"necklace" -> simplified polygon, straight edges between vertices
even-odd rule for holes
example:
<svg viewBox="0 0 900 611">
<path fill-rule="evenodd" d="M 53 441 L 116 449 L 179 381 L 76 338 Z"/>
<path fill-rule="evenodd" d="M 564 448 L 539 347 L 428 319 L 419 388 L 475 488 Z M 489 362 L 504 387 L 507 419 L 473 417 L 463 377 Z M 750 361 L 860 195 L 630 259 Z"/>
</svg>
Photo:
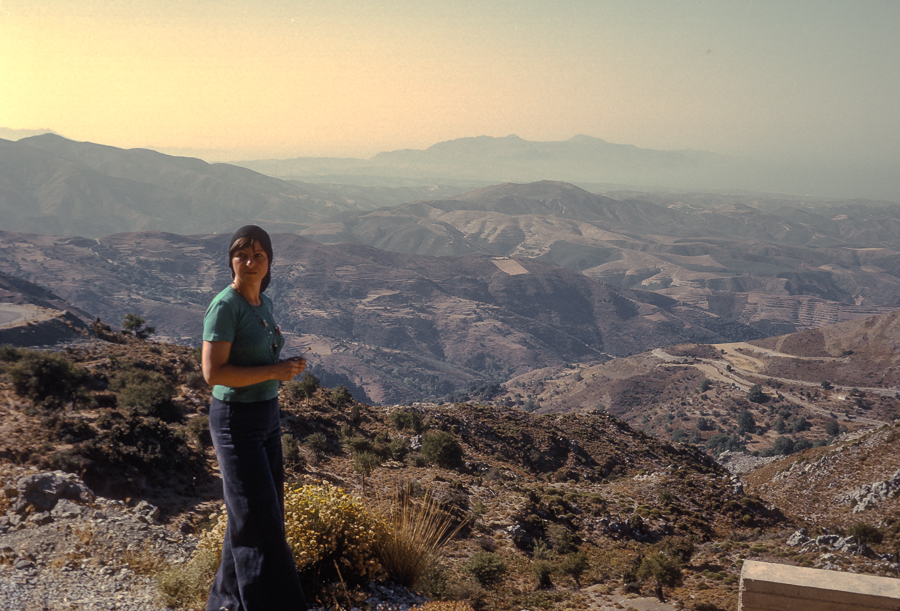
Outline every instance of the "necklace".
<svg viewBox="0 0 900 611">
<path fill-rule="evenodd" d="M 270 332 L 270 327 L 268 323 L 259 313 L 254 305 L 249 302 L 239 290 L 232 284 L 232 289 L 240 295 L 250 307 L 250 309 L 260 323 L 266 335 L 268 345 L 273 363 L 277 363 L 278 359 L 277 355 L 278 351 L 278 340 L 281 336 L 280 328 L 276 323 L 274 333 Z M 260 295 L 260 302 L 265 308 L 274 324 L 274 315 Z"/>
</svg>

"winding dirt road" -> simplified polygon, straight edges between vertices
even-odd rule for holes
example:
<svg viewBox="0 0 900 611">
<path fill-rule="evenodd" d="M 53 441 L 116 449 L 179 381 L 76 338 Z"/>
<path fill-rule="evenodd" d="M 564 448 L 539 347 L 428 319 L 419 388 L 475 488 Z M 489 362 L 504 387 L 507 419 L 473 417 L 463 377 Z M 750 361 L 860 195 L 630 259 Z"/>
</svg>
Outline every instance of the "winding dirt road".
<svg viewBox="0 0 900 611">
<path fill-rule="evenodd" d="M 849 357 L 803 357 L 787 354 L 741 342 L 713 345 L 721 354 L 723 360 L 675 356 L 660 348 L 654 349 L 652 355 L 670 365 L 692 367 L 702 372 L 711 381 L 732 385 L 747 392 L 754 383 L 741 376 L 760 376 L 767 363 L 753 355 L 803 360 L 849 362 Z M 768 389 L 770 395 L 778 394 L 784 399 L 826 417 L 831 417 L 831 410 L 823 408 L 793 393 L 776 389 Z M 821 388 L 819 383 L 809 381 L 766 376 L 767 378 L 787 385 Z M 898 392 L 894 389 L 861 387 L 857 389 L 872 394 L 893 396 Z M 854 416 L 854 421 L 874 426 L 881 426 L 889 422 L 863 416 Z M 851 387 L 833 386 L 835 391 L 850 391 Z"/>
</svg>

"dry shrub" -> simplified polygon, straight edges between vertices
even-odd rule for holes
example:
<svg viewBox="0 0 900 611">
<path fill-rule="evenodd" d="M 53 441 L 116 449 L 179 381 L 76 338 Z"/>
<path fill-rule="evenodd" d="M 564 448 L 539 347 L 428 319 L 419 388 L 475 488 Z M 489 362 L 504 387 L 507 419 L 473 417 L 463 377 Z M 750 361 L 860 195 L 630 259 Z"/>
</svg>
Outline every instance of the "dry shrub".
<svg viewBox="0 0 900 611">
<path fill-rule="evenodd" d="M 129 549 L 124 552 L 122 559 L 134 573 L 141 575 L 154 575 L 168 565 L 166 559 L 155 553 L 151 550 L 149 544 L 146 542 L 137 549 Z"/>
<path fill-rule="evenodd" d="M 189 562 L 184 565 L 172 567 L 164 570 L 154 576 L 154 581 L 159 593 L 158 602 L 162 607 L 184 609 L 190 611 L 200 611 L 205 608 L 211 586 L 220 562 L 220 554 L 211 550 L 198 548 L 192 556 Z"/>
<path fill-rule="evenodd" d="M 384 569 L 393 580 L 408 587 L 415 587 L 426 572 L 433 566 L 446 543 L 458 532 L 460 525 L 455 526 L 451 515 L 441 509 L 439 502 L 428 492 L 422 499 L 415 499 L 410 485 L 395 488 L 392 496 L 384 505 L 383 516 L 387 529 L 377 548 L 378 556 Z"/>
<path fill-rule="evenodd" d="M 158 601 L 162 607 L 185 609 L 190 611 L 204 609 L 212 583 L 221 560 L 221 548 L 227 523 L 223 504 L 221 517 L 215 514 L 211 516 L 213 527 L 202 534 L 198 546 L 187 563 L 183 565 L 164 568 L 155 574 L 153 579 L 158 591 Z"/>
</svg>

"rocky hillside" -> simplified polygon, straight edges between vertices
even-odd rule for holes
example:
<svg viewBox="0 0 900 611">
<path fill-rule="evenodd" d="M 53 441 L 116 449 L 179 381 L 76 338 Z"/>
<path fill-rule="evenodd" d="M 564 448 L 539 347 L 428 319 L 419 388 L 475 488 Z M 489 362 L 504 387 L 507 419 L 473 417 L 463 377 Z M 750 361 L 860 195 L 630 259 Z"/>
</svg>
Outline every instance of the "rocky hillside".
<svg viewBox="0 0 900 611">
<path fill-rule="evenodd" d="M 343 215 L 302 230 L 301 234 L 325 243 L 356 242 L 396 252 L 436 255 L 475 254 L 539 258 L 618 286 L 651 290 L 676 300 L 700 307 L 726 320 L 767 326 L 765 335 L 802 328 L 815 327 L 882 312 L 897 306 L 900 223 L 897 206 L 881 203 L 780 201 L 774 203 L 745 196 L 656 195 L 621 192 L 613 199 L 565 183 L 547 181 L 529 184 L 506 184 L 487 187 L 442 201 L 416 202 L 388 209 Z"/>
<path fill-rule="evenodd" d="M 48 345 L 88 336 L 87 324 L 88 315 L 73 306 L 48 289 L 22 279 L 0 272 L 0 343 L 21 346 Z"/>
<path fill-rule="evenodd" d="M 898 436 L 892 428 L 874 436 L 821 449 L 775 478 L 756 471 L 743 484 L 694 446 L 662 442 L 604 412 L 537 415 L 503 407 L 472 403 L 379 407 L 359 404 L 340 389 L 317 388 L 311 395 L 291 383 L 282 389 L 283 427 L 291 482 L 330 481 L 374 502 L 398 483 L 430 491 L 463 527 L 442 555 L 439 567 L 420 587 L 433 597 L 463 600 L 480 609 L 613 608 L 636 596 L 653 596 L 655 579 L 635 577 L 643 556 L 675 564 L 679 578 L 664 586 L 664 596 L 686 608 L 736 609 L 736 581 L 743 557 L 810 566 L 827 564 L 875 574 L 897 574 L 889 552 L 895 540 L 885 510 L 894 506 L 856 488 L 891 476 L 892 466 L 878 458 Z M 9 348 L 0 350 L 0 429 L 0 470 L 7 493 L 0 498 L 0 529 L 5 540 L 16 540 L 16 551 L 5 550 L 0 570 L 18 596 L 76 587 L 63 581 L 66 570 L 91 575 L 111 591 L 148 600 L 146 575 L 159 568 L 161 556 L 184 560 L 193 548 L 188 536 L 204 531 L 220 504 L 220 491 L 206 427 L 207 390 L 199 380 L 194 353 L 182 347 L 134 340 L 126 344 L 90 343 L 42 356 Z M 824 520 L 768 496 L 804 495 L 802 475 L 813 462 L 840 482 L 869 513 L 858 516 L 883 535 L 879 543 L 837 546 L 826 558 L 818 548 L 792 546 L 789 535 L 804 527 L 808 537 L 843 532 L 855 523 L 852 500 L 841 501 L 840 518 Z M 79 474 L 96 499 L 80 492 L 47 509 L 28 493 L 27 475 L 56 468 Z M 49 395 L 23 383 L 38 358 L 64 363 L 68 384 Z M 124 553 L 134 519 L 151 525 L 154 540 L 139 554 Z M 56 531 L 85 533 L 89 522 L 95 537 L 60 538 Z M 371 591 L 344 593 L 360 607 Z M 121 538 L 106 523 L 117 520 Z"/>
<path fill-rule="evenodd" d="M 900 417 L 900 312 L 757 341 L 713 345 L 680 344 L 593 366 L 531 372 L 506 383 L 501 401 L 543 413 L 604 409 L 653 435 L 705 445 L 714 451 L 745 449 L 758 452 L 790 453 L 794 444 L 821 443 L 842 431 L 879 426 Z"/>
<path fill-rule="evenodd" d="M 501 257 L 433 257 L 393 253 L 355 244 L 324 245 L 293 234 L 275 234 L 275 275 L 270 291 L 291 352 L 310 350 L 317 373 L 334 376 L 329 382 L 362 388 L 374 402 L 382 403 L 461 394 L 540 368 L 574 362 L 593 363 L 688 339 L 714 341 L 763 336 L 759 330 L 720 319 L 651 292 L 614 287 L 556 265 L 532 259 Z M 143 316 L 162 336 L 184 343 L 198 343 L 203 312 L 211 297 L 231 282 L 225 260 L 227 235 L 187 236 L 154 232 L 117 234 L 100 239 L 44 236 L 0 231 L 0 271 L 49 287 L 68 301 L 115 325 L 129 312 Z"/>
</svg>

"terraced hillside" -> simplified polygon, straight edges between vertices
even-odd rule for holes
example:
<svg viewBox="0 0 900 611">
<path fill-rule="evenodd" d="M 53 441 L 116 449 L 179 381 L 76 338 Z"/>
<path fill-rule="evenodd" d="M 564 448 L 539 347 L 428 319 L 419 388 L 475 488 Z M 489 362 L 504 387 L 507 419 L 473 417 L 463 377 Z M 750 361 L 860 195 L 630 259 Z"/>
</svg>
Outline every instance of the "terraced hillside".
<svg viewBox="0 0 900 611">
<path fill-rule="evenodd" d="M 889 314 L 762 340 L 722 344 L 680 344 L 594 366 L 532 372 L 507 382 L 502 401 L 546 413 L 603 409 L 656 436 L 710 445 L 716 451 L 745 448 L 751 451 L 769 451 L 776 443 L 821 442 L 840 431 L 880 426 L 900 416 L 900 312 Z"/>
</svg>

